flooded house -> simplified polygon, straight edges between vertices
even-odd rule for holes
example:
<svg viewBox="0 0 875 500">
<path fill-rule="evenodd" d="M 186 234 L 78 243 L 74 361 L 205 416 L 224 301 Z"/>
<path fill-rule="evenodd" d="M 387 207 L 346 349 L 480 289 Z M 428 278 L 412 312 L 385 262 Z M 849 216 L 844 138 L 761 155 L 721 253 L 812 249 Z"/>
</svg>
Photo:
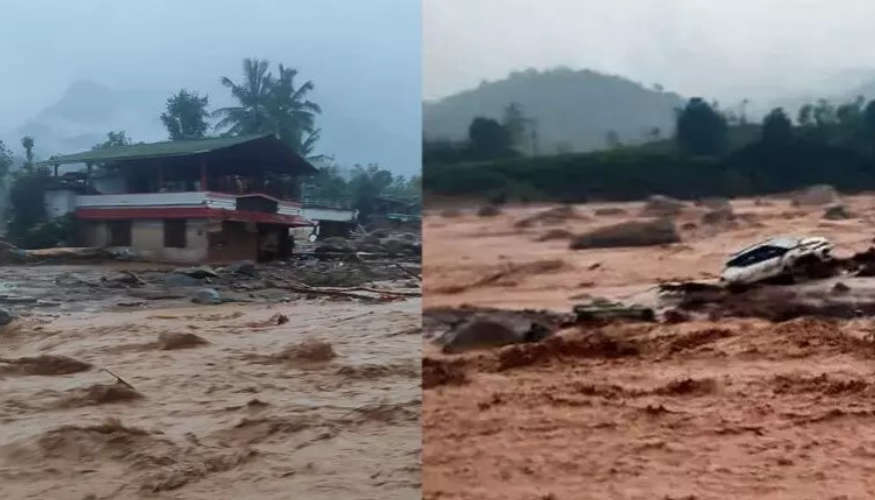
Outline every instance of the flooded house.
<svg viewBox="0 0 875 500">
<path fill-rule="evenodd" d="M 301 177 L 315 173 L 316 168 L 271 134 L 128 145 L 54 157 L 41 164 L 53 169 L 55 182 L 47 189 L 45 199 L 48 213 L 54 217 L 74 213 L 77 221 L 78 244 L 91 247 L 129 247 L 137 256 L 146 260 L 184 263 L 219 262 L 245 259 L 262 261 L 286 257 L 293 252 L 289 229 L 314 226 L 314 222 L 306 217 L 299 201 Z M 59 175 L 61 166 L 86 164 L 85 170 Z"/>
</svg>

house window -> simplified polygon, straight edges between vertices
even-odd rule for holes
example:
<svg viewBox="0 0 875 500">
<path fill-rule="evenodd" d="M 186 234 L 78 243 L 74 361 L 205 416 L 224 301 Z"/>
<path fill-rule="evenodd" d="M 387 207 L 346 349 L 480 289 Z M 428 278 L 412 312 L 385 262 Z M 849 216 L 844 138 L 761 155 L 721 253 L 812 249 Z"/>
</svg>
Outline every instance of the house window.
<svg viewBox="0 0 875 500">
<path fill-rule="evenodd" d="M 108 221 L 109 241 L 109 246 L 118 247 L 124 247 L 131 246 L 131 221 L 127 220 L 121 221 Z"/>
<path fill-rule="evenodd" d="M 186 219 L 173 219 L 171 220 L 164 220 L 164 247 L 171 248 L 186 248 Z"/>
</svg>

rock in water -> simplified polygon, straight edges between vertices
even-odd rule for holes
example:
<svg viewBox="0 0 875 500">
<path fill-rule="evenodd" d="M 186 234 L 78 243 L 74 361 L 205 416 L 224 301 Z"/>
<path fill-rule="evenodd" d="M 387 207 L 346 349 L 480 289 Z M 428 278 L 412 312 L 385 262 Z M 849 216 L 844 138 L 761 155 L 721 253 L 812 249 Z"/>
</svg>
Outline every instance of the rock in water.
<svg viewBox="0 0 875 500">
<path fill-rule="evenodd" d="M 443 344 L 443 351 L 447 353 L 454 353 L 469 350 L 503 346 L 510 344 L 540 341 L 551 334 L 550 328 L 529 320 L 515 319 L 509 319 L 502 320 L 485 316 L 473 318 L 466 323 L 438 338 L 438 343 Z"/>
<path fill-rule="evenodd" d="M 648 198 L 642 212 L 642 216 L 655 217 L 669 217 L 678 215 L 684 208 L 685 204 L 679 200 L 661 195 L 653 195 Z"/>
<path fill-rule="evenodd" d="M 478 210 L 477 215 L 483 217 L 487 217 L 496 216 L 500 214 L 501 210 L 498 206 L 494 205 L 485 205 Z"/>
<path fill-rule="evenodd" d="M 237 274 L 241 274 L 250 276 L 254 276 L 257 274 L 255 264 L 251 261 L 240 261 L 232 263 L 228 267 L 228 271 Z"/>
<path fill-rule="evenodd" d="M 830 220 L 842 220 L 852 218 L 851 214 L 847 211 L 846 207 L 842 205 L 834 205 L 829 207 L 828 207 L 824 214 L 824 218 Z"/>
<path fill-rule="evenodd" d="M 0 326 L 4 326 L 12 322 L 15 317 L 13 313 L 5 309 L 0 308 Z"/>
<path fill-rule="evenodd" d="M 195 295 L 192 299 L 193 302 L 200 304 L 208 304 L 212 305 L 221 303 L 222 299 L 219 293 L 215 289 L 209 288 L 205 288 L 197 291 Z"/>
<path fill-rule="evenodd" d="M 791 202 L 793 206 L 822 205 L 834 204 L 839 202 L 839 196 L 837 191 L 831 185 L 812 185 L 791 195 Z"/>
<path fill-rule="evenodd" d="M 211 268 L 207 266 L 197 266 L 199 267 L 180 268 L 173 271 L 177 273 L 192 277 L 197 279 L 212 278 L 218 277 L 217 273 Z"/>
<path fill-rule="evenodd" d="M 174 273 L 167 273 L 162 279 L 164 285 L 171 287 L 185 287 L 200 286 L 204 283 L 200 280 L 184 274 Z"/>
<path fill-rule="evenodd" d="M 630 221 L 599 228 L 571 239 L 570 249 L 652 246 L 675 243 L 681 241 L 672 221 L 666 218 L 643 221 Z"/>
</svg>

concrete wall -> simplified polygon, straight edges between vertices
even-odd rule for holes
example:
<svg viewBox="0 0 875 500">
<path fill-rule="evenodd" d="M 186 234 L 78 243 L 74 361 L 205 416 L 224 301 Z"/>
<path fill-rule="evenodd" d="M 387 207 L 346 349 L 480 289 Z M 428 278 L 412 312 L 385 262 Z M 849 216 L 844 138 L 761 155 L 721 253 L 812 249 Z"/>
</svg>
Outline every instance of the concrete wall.
<svg viewBox="0 0 875 500">
<path fill-rule="evenodd" d="M 207 250 L 206 219 L 188 219 L 186 225 L 186 248 L 164 248 L 164 227 L 163 220 L 143 219 L 133 221 L 132 228 L 132 247 L 143 258 L 147 260 L 186 263 L 195 263 L 204 261 L 207 257 Z"/>
<path fill-rule="evenodd" d="M 158 262 L 191 263 L 197 263 L 204 262 L 208 257 L 207 221 L 203 219 L 188 219 L 186 226 L 186 248 L 164 248 L 164 227 L 163 220 L 157 219 L 143 219 L 132 221 L 131 230 L 131 246 L 140 257 L 146 260 Z M 108 227 L 105 221 L 81 221 L 80 232 L 83 244 L 87 246 L 102 247 L 106 246 L 109 241 Z"/>
<path fill-rule="evenodd" d="M 73 190 L 59 189 L 57 190 L 47 190 L 44 194 L 44 202 L 46 209 L 47 217 L 52 218 L 59 217 L 75 211 L 76 205 L 76 194 Z"/>
</svg>

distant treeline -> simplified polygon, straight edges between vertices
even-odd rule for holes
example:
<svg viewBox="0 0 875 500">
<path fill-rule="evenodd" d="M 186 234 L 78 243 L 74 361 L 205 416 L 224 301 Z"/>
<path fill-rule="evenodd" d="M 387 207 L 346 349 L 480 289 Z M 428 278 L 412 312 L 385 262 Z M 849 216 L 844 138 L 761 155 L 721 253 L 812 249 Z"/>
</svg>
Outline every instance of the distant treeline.
<svg viewBox="0 0 875 500">
<path fill-rule="evenodd" d="M 795 125 L 779 107 L 768 114 L 760 125 L 730 126 L 716 105 L 694 97 L 677 114 L 676 133 L 673 139 L 591 153 L 533 157 L 497 157 L 487 160 L 471 161 L 464 149 L 457 147 L 455 156 L 446 145 L 424 144 L 424 188 L 427 195 L 486 197 L 494 199 L 583 201 L 594 200 L 632 200 L 658 193 L 681 198 L 712 196 L 746 196 L 786 191 L 817 183 L 827 183 L 847 192 L 875 189 L 875 100 L 866 104 L 862 98 L 836 107 L 823 100 L 800 109 Z"/>
</svg>

